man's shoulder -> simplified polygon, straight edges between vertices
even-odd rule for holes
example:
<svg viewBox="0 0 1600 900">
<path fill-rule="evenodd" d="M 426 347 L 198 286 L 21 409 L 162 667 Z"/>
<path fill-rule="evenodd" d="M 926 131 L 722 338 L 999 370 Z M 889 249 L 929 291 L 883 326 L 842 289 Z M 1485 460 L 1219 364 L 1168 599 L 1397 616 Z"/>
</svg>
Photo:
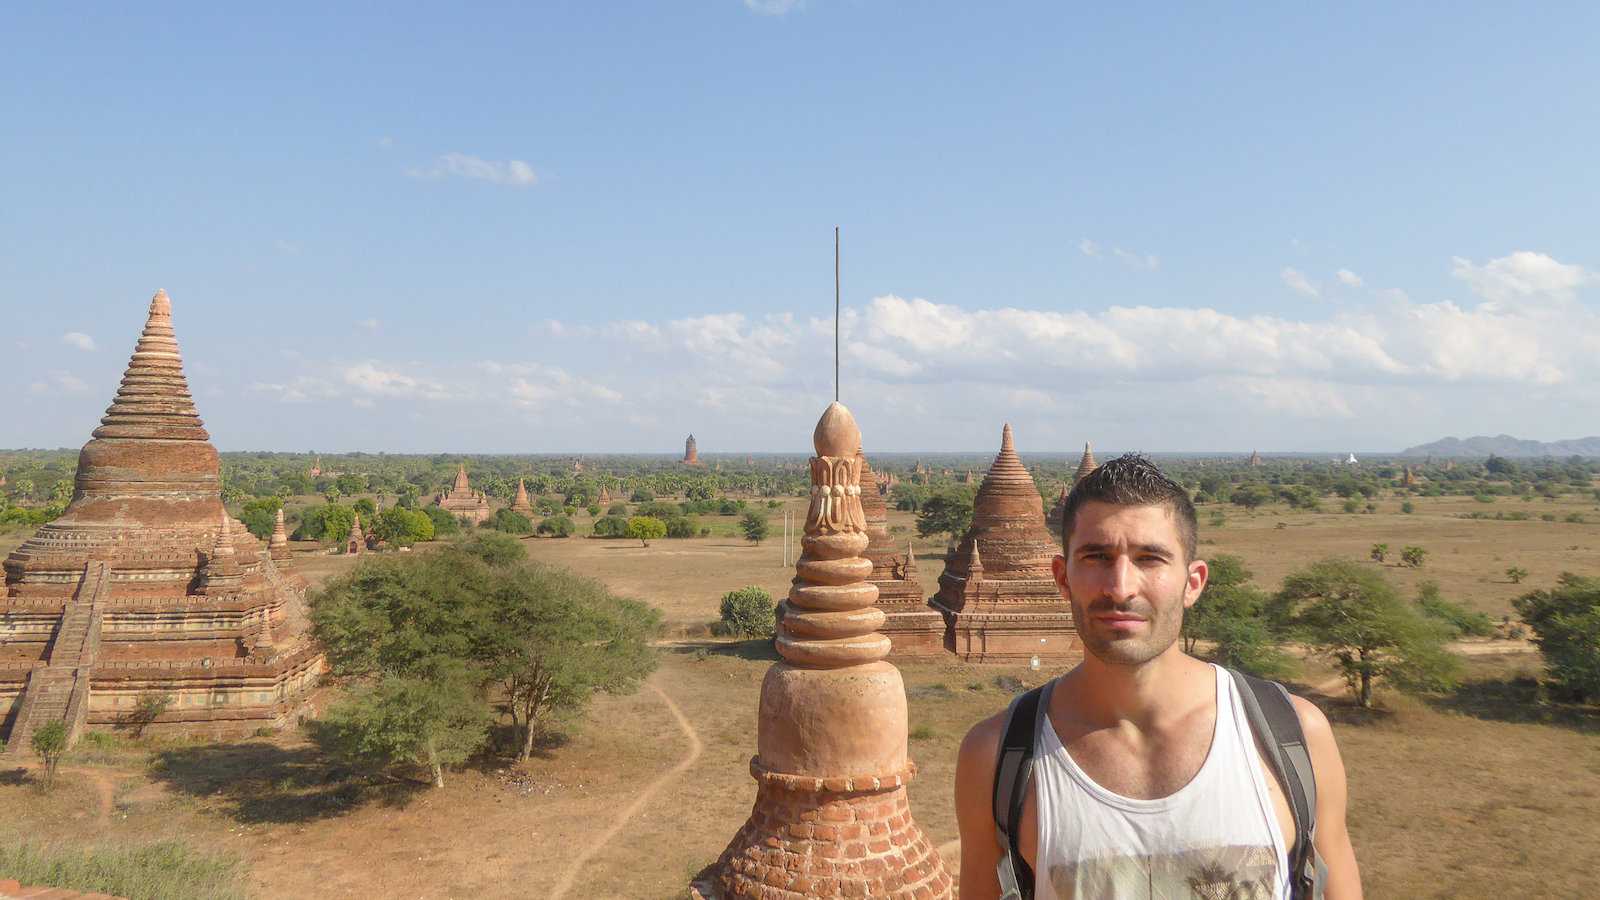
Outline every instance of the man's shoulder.
<svg viewBox="0 0 1600 900">
<path fill-rule="evenodd" d="M 1291 692 L 1290 699 L 1298 718 L 1308 746 L 1332 744 L 1334 739 L 1330 723 L 1321 709 L 1314 702 Z"/>
<path fill-rule="evenodd" d="M 1005 728 L 1008 710 L 1002 710 L 977 723 L 969 730 L 960 745 L 958 762 L 964 765 L 985 763 L 992 767 L 998 756 L 999 745 Z"/>
</svg>

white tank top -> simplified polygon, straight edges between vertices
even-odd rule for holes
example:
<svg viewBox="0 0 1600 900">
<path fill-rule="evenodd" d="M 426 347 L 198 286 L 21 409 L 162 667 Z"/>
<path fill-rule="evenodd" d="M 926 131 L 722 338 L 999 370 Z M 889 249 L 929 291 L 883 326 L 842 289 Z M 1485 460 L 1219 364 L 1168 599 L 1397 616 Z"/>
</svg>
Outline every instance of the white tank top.
<svg viewBox="0 0 1600 900">
<path fill-rule="evenodd" d="M 1169 797 L 1137 800 L 1119 795 L 1097 784 L 1075 763 L 1046 718 L 1036 739 L 1033 779 L 1038 818 L 1034 895 L 1041 900 L 1084 900 L 1104 898 L 1137 898 L 1141 900 L 1182 900 L 1214 898 L 1233 900 L 1286 900 L 1289 896 L 1286 850 L 1271 802 L 1259 756 L 1231 677 L 1213 665 L 1216 684 L 1216 721 L 1209 754 L 1193 779 Z"/>
</svg>

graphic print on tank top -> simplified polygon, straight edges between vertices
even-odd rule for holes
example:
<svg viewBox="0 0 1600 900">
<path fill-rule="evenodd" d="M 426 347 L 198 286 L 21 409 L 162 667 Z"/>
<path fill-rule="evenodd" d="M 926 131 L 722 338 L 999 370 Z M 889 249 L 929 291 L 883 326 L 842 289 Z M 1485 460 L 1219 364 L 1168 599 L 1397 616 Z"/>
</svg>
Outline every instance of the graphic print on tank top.
<svg viewBox="0 0 1600 900">
<path fill-rule="evenodd" d="M 1288 896 L 1287 866 L 1284 848 L 1253 739 L 1230 678 L 1215 665 L 1217 714 L 1210 748 L 1197 774 L 1170 796 L 1145 801 L 1116 794 L 1093 781 L 1071 758 L 1052 727 L 1042 727 L 1037 739 L 1034 790 L 1038 812 L 1038 900 L 1093 900 L 1131 898 L 1138 900 L 1277 900 Z"/>
</svg>

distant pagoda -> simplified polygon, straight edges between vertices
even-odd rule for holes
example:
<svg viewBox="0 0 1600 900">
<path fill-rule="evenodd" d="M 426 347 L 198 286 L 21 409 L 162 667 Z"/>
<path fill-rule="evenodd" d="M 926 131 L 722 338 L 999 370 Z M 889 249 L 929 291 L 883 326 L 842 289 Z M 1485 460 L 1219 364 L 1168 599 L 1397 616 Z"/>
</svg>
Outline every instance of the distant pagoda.
<svg viewBox="0 0 1600 900">
<path fill-rule="evenodd" d="M 692 466 L 699 466 L 701 463 L 698 453 L 696 440 L 693 434 L 690 434 L 685 441 L 685 448 L 684 455 L 681 461 L 682 464 Z"/>
<path fill-rule="evenodd" d="M 975 497 L 972 523 L 948 563 L 931 604 L 943 614 L 947 625 L 946 647 L 967 662 L 1028 661 L 1033 657 L 1055 661 L 1079 659 L 1082 655 L 1068 602 L 1062 598 L 1051 572 L 1051 562 L 1060 550 L 1045 525 L 1042 499 L 1032 478 L 1016 454 L 1011 426 L 1003 427 L 1002 446 Z"/>
<path fill-rule="evenodd" d="M 459 519 L 465 519 L 475 524 L 480 524 L 492 517 L 492 510 L 485 493 L 472 489 L 464 465 L 460 464 L 451 489 L 435 498 L 434 504 Z"/>
<path fill-rule="evenodd" d="M 1083 453 L 1072 482 L 1074 486 L 1098 467 L 1090 445 L 1087 441 Z"/>
<path fill-rule="evenodd" d="M 63 721 L 72 740 L 84 729 L 107 730 L 127 721 L 143 696 L 164 695 L 174 699 L 148 726 L 152 731 L 228 736 L 248 735 L 263 727 L 286 727 L 310 712 L 310 694 L 325 660 L 306 632 L 305 581 L 287 569 L 290 556 L 280 514 L 269 546 L 228 515 L 221 502 L 219 459 L 193 403 L 172 325 L 170 299 L 157 291 L 115 400 L 80 454 L 71 503 L 56 520 L 40 528 L 4 561 L 5 589 L 0 604 L 0 727 L 8 727 L 8 754 L 28 754 L 31 734 L 49 721 Z"/>
<path fill-rule="evenodd" d="M 516 495 L 510 507 L 511 510 L 524 516 L 534 516 L 534 510 L 527 492 L 524 479 L 519 478 Z"/>
<path fill-rule="evenodd" d="M 867 580 L 878 587 L 877 607 L 885 613 L 887 620 L 878 630 L 890 638 L 893 658 L 943 655 L 943 619 L 927 602 L 918 575 L 914 553 L 908 539 L 904 546 L 897 545 L 888 533 L 887 505 L 866 456 L 858 451 L 860 463 L 861 503 L 865 517 L 865 530 L 870 542 L 863 554 L 874 565 Z"/>
<path fill-rule="evenodd" d="M 1253 450 L 1249 458 L 1248 463 L 1249 467 L 1260 467 L 1263 463 L 1262 458 L 1258 451 Z"/>
</svg>

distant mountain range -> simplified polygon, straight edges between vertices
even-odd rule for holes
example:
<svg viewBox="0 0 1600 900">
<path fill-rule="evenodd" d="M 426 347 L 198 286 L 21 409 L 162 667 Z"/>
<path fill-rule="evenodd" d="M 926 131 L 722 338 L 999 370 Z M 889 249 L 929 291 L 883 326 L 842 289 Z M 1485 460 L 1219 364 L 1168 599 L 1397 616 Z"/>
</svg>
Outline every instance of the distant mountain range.
<svg viewBox="0 0 1600 900">
<path fill-rule="evenodd" d="M 1403 450 L 1401 456 L 1484 457 L 1491 455 L 1506 457 L 1564 457 L 1571 456 L 1600 457 L 1600 436 L 1548 442 L 1518 439 L 1509 435 L 1502 434 L 1497 436 L 1476 436 L 1463 439 L 1450 437 Z"/>
</svg>

